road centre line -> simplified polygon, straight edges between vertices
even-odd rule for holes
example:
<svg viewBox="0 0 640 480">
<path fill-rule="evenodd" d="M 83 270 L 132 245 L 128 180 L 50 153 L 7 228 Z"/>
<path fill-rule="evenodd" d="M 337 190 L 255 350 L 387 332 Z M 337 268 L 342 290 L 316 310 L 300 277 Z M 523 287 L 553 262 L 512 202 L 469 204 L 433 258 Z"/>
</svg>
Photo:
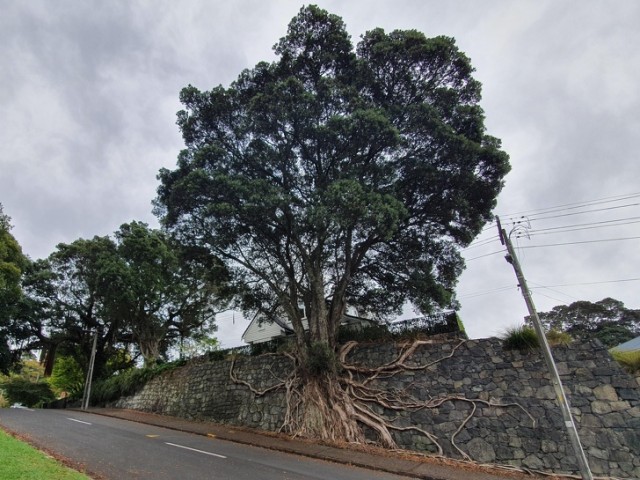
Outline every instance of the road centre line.
<svg viewBox="0 0 640 480">
<path fill-rule="evenodd" d="M 180 445 L 167 442 L 165 442 L 165 444 L 179 448 L 180 448 L 200 453 L 207 455 L 214 456 L 220 458 L 225 459 L 228 457 L 221 455 L 217 454 L 196 449 Z"/>
<path fill-rule="evenodd" d="M 68 420 L 88 425 L 92 425 L 92 423 L 87 422 L 72 418 L 68 417 L 67 418 Z"/>
</svg>

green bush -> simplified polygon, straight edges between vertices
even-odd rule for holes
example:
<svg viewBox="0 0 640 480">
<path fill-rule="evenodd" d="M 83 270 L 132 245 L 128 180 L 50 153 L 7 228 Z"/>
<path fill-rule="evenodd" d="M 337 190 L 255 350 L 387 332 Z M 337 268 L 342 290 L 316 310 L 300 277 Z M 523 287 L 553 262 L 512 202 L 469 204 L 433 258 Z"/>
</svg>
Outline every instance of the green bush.
<svg viewBox="0 0 640 480">
<path fill-rule="evenodd" d="M 37 407 L 41 406 L 45 403 L 55 400 L 55 396 L 49 384 L 45 382 L 34 382 L 18 377 L 13 377 L 3 382 L 0 386 L 4 392 L 6 399 L 10 404 L 17 403 L 21 403 L 28 407 Z"/>
<path fill-rule="evenodd" d="M 309 374 L 313 376 L 319 376 L 325 373 L 332 372 L 336 372 L 338 368 L 338 361 L 335 353 L 326 343 L 318 342 L 314 342 L 309 349 L 309 355 L 306 367 Z"/>
<path fill-rule="evenodd" d="M 612 356 L 622 367 L 626 371 L 631 374 L 640 374 L 640 351 L 625 352 L 621 352 L 614 349 L 610 352 Z"/>
<path fill-rule="evenodd" d="M 80 398 L 83 393 L 85 381 L 85 376 L 81 367 L 73 357 L 69 356 L 59 356 L 56 360 L 49 382 L 58 392 L 66 392 L 72 398 Z"/>
<path fill-rule="evenodd" d="M 373 342 L 393 339 L 392 336 L 386 326 L 382 325 L 369 325 L 358 329 L 341 327 L 338 332 L 337 340 L 340 345 L 350 341 L 367 342 Z"/>
<path fill-rule="evenodd" d="M 539 347 L 539 341 L 536 333 L 534 329 L 528 326 L 521 326 L 517 327 L 508 328 L 502 338 L 503 342 L 503 348 L 506 350 L 532 350 Z"/>
<path fill-rule="evenodd" d="M 92 389 L 91 400 L 91 404 L 98 404 L 102 405 L 116 400 L 123 396 L 128 396 L 133 394 L 141 388 L 149 381 L 155 377 L 165 372 L 170 371 L 186 364 L 186 360 L 179 360 L 179 361 L 161 364 L 146 368 L 125 370 L 104 380 L 97 381 Z"/>
<path fill-rule="evenodd" d="M 210 351 L 207 353 L 207 357 L 209 361 L 220 361 L 225 359 L 227 354 L 228 353 L 222 350 L 213 350 L 215 351 Z"/>
<path fill-rule="evenodd" d="M 117 400 L 121 397 L 131 395 L 134 393 L 153 377 L 154 368 L 143 368 L 141 369 L 133 369 L 121 372 L 106 379 L 95 382 L 92 389 L 91 402 L 95 404 L 102 404 Z"/>
</svg>

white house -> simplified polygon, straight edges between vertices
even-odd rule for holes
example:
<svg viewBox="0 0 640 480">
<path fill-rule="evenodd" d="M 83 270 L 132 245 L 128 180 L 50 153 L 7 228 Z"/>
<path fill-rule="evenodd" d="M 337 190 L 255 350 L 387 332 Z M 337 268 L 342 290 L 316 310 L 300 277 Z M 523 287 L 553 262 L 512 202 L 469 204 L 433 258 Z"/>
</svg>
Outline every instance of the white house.
<svg viewBox="0 0 640 480">
<path fill-rule="evenodd" d="M 251 322 L 245 331 L 242 336 L 242 340 L 249 344 L 256 344 L 273 340 L 280 337 L 285 337 L 294 333 L 293 328 L 289 320 L 283 320 L 271 322 L 257 315 Z M 344 314 L 342 321 L 342 325 L 355 329 L 379 324 L 373 320 L 352 315 Z M 308 330 L 308 322 L 306 318 L 303 318 L 303 327 Z"/>
</svg>

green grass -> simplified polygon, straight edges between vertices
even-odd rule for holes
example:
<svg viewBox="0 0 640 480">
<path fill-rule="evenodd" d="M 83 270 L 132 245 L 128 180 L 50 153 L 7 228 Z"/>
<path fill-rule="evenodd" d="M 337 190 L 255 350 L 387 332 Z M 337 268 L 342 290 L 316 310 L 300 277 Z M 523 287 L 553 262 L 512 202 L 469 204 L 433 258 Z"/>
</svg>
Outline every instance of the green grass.
<svg viewBox="0 0 640 480">
<path fill-rule="evenodd" d="M 535 330 L 528 326 L 519 326 L 517 327 L 508 328 L 502 338 L 503 342 L 503 348 L 506 350 L 531 350 L 539 348 L 539 342 Z"/>
<path fill-rule="evenodd" d="M 12 437 L 0 429 L 0 480 L 89 480 L 89 477 L 66 467 L 32 447 Z"/>
<path fill-rule="evenodd" d="M 621 352 L 614 349 L 609 351 L 613 358 L 622 366 L 624 370 L 631 374 L 640 374 L 640 351 L 625 352 Z"/>
<path fill-rule="evenodd" d="M 573 340 L 571 336 L 567 333 L 552 329 L 546 333 L 546 337 L 548 342 L 550 346 L 566 346 L 570 344 Z"/>
</svg>

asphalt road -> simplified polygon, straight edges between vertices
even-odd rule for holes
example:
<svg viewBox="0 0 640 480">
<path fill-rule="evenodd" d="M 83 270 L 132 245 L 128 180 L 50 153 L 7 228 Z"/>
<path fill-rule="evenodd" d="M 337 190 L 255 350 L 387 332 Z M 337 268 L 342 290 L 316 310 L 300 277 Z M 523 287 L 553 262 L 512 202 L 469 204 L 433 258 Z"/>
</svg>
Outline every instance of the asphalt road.
<svg viewBox="0 0 640 480">
<path fill-rule="evenodd" d="M 293 455 L 117 419 L 87 414 L 76 411 L 52 410 L 1 409 L 0 414 L 0 427 L 28 438 L 33 444 L 82 466 L 89 475 L 108 480 L 148 479 L 161 480 L 192 480 L 201 479 L 230 480 L 404 480 L 408 478 Z M 0 478 L 2 478 L 2 466 L 0 462 Z"/>
</svg>

